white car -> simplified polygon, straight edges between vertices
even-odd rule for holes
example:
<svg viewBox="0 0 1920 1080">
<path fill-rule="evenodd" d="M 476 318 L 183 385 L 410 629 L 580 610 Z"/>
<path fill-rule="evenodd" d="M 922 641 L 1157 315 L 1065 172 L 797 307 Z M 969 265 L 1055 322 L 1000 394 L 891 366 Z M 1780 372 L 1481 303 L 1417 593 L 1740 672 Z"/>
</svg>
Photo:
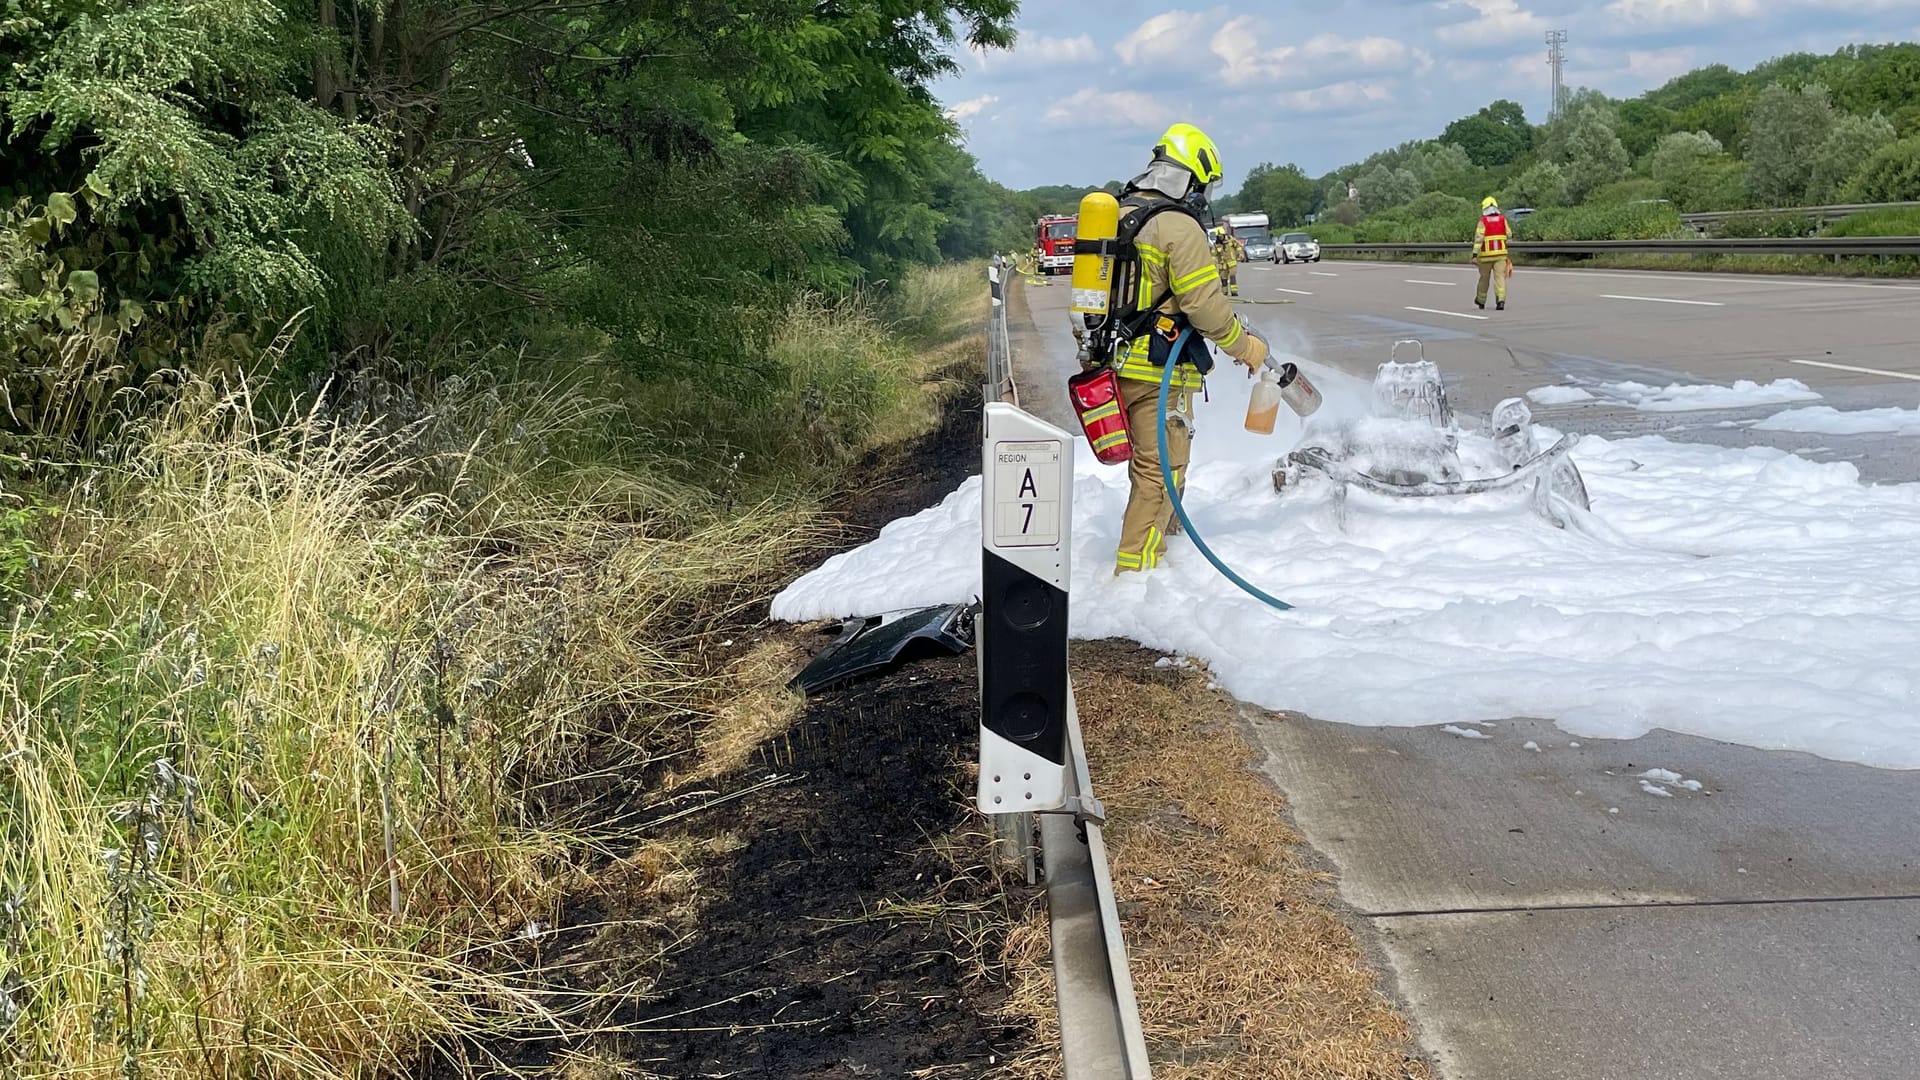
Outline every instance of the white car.
<svg viewBox="0 0 1920 1080">
<path fill-rule="evenodd" d="M 1319 243 L 1308 234 L 1302 232 L 1286 233 L 1280 239 L 1276 253 L 1278 261 L 1283 263 L 1320 261 L 1321 253 Z"/>
</svg>

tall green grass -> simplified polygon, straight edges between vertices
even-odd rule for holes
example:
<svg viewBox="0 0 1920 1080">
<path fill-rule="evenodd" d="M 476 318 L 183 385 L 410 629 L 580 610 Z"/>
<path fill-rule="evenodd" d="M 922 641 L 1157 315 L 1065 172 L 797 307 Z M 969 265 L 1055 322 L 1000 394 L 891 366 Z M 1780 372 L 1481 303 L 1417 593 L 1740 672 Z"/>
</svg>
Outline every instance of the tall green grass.
<svg viewBox="0 0 1920 1080">
<path fill-rule="evenodd" d="M 738 688 L 701 650 L 705 628 L 758 596 L 823 536 L 819 497 L 861 453 L 926 426 L 939 347 L 976 308 L 980 277 L 966 267 L 907 282 L 895 302 L 801 303 L 788 313 L 770 351 L 764 400 L 725 400 L 693 386 L 637 384 L 585 361 L 534 378 L 507 373 L 404 385 L 363 378 L 272 408 L 237 387 L 197 382 L 81 459 L 44 440 L 0 474 L 0 590 L 8 631 L 0 648 L 0 1074 L 20 1079 L 399 1076 L 431 1045 L 467 1045 L 532 1024 L 557 1031 L 589 1024 L 595 1002 L 519 982 L 478 961 L 540 935 L 591 854 L 632 838 L 631 824 L 570 793 L 605 775 L 675 752 Z"/>
<path fill-rule="evenodd" d="M 1920 236 L 1920 208 L 1895 208 L 1858 214 L 1833 223 L 1823 231 L 1823 235 L 1840 237 L 1902 236 L 1907 237 Z"/>
<path fill-rule="evenodd" d="M 1591 204 L 1575 207 L 1545 209 L 1520 220 L 1515 229 L 1516 240 L 1583 241 L 1682 238 L 1688 235 L 1676 209 L 1668 203 L 1632 203 Z"/>
</svg>

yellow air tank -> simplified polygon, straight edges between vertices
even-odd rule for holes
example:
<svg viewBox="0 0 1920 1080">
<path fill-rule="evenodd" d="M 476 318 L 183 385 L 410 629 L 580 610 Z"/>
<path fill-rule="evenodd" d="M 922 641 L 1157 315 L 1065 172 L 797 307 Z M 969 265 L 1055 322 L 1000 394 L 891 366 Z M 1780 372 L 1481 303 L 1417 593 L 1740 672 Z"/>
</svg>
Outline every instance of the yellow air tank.
<svg viewBox="0 0 1920 1080">
<path fill-rule="evenodd" d="M 1116 237 L 1119 219 L 1119 206 L 1117 198 L 1104 190 L 1088 193 L 1080 202 L 1076 230 L 1076 252 L 1072 269 L 1071 312 L 1102 316 L 1109 314 L 1111 289 L 1115 260 L 1112 253 L 1084 253 L 1085 242 L 1111 241 Z"/>
</svg>

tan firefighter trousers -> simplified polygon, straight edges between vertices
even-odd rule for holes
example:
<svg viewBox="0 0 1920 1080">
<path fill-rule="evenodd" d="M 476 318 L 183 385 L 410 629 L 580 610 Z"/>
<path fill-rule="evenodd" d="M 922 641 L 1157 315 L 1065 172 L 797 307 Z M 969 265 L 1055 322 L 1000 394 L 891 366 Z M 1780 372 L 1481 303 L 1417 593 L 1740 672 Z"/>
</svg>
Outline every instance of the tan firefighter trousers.
<svg viewBox="0 0 1920 1080">
<path fill-rule="evenodd" d="M 1152 569 L 1158 566 L 1174 512 L 1163 482 L 1157 440 L 1159 384 L 1124 378 L 1120 381 L 1121 397 L 1126 412 L 1132 456 L 1129 465 L 1130 497 L 1125 511 L 1116 562 L 1116 573 Z M 1187 415 L 1191 392 L 1175 389 L 1168 394 L 1168 452 L 1176 484 L 1183 494 L 1185 475 L 1190 460 L 1191 438 Z"/>
<path fill-rule="evenodd" d="M 1499 258 L 1479 260 L 1479 276 L 1476 294 L 1476 303 L 1484 306 L 1487 299 L 1490 280 L 1493 286 L 1495 298 L 1502 303 L 1506 298 L 1508 277 L 1511 271 L 1511 261 L 1505 256 Z"/>
</svg>

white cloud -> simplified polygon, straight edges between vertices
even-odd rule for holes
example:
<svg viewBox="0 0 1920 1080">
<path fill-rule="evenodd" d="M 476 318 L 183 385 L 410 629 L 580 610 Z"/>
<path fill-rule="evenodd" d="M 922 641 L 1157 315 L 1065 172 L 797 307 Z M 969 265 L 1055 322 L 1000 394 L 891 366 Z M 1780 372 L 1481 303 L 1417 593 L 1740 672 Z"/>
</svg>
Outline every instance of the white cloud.
<svg viewBox="0 0 1920 1080">
<path fill-rule="evenodd" d="M 1470 20 L 1441 27 L 1434 32 L 1440 40 L 1450 43 L 1489 43 L 1510 41 L 1528 37 L 1544 39 L 1545 32 L 1551 27 L 1548 21 L 1520 6 L 1517 0 L 1444 0 L 1438 6 L 1443 9 L 1463 8 L 1475 11 L 1476 17 Z"/>
<path fill-rule="evenodd" d="M 1698 67 L 1697 50 L 1690 46 L 1679 46 L 1665 49 L 1646 51 L 1631 51 L 1627 52 L 1626 73 L 1636 80 L 1650 86 L 1659 86 Z"/>
<path fill-rule="evenodd" d="M 1176 120 L 1176 109 L 1155 96 L 1137 91 L 1105 91 L 1092 88 L 1085 88 L 1054 102 L 1043 115 L 1043 122 L 1054 127 L 1156 129 L 1163 128 Z"/>
<path fill-rule="evenodd" d="M 1613 0 L 1606 9 L 1608 13 L 1636 22 L 1664 25 L 1690 25 L 1758 14 L 1763 9 L 1760 0 Z M 1787 6 L 1782 0 L 1771 0 L 1779 6 Z"/>
<path fill-rule="evenodd" d="M 1206 35 L 1208 29 L 1217 23 L 1218 17 L 1205 13 L 1174 10 L 1152 16 L 1114 45 L 1114 51 L 1127 65 L 1149 65 L 1168 62 L 1184 62 L 1188 65 L 1207 59 L 1199 44 Z"/>
<path fill-rule="evenodd" d="M 1384 104 L 1394 99 L 1393 87 L 1389 84 L 1377 81 L 1347 81 L 1320 87 L 1280 94 L 1275 100 L 1280 107 L 1291 112 L 1320 112 L 1353 111 Z"/>
<path fill-rule="evenodd" d="M 1365 71 L 1402 70 L 1424 70 L 1432 62 L 1425 53 L 1395 39 L 1383 37 L 1346 38 L 1335 34 L 1319 34 L 1298 45 L 1285 45 L 1269 49 L 1260 47 L 1257 20 L 1243 16 L 1224 25 L 1210 38 L 1211 53 L 1225 63 L 1221 75 L 1231 85 L 1306 79 Z"/>
<path fill-rule="evenodd" d="M 1099 56 L 1099 50 L 1090 34 L 1082 34 L 1077 36 L 1059 38 L 1040 35 L 1029 40 L 1023 37 L 1016 45 L 1015 52 L 1022 55 L 1027 55 L 1048 64 L 1091 61 Z"/>
<path fill-rule="evenodd" d="M 1877 12 L 1920 7 L 1920 0 L 1613 0 L 1606 8 L 1607 13 L 1638 24 L 1656 26 L 1692 26 L 1757 16 L 1779 16 L 1794 10 L 1810 10 L 1824 13 L 1843 12 Z"/>
<path fill-rule="evenodd" d="M 987 94 L 960 102 L 948 109 L 945 114 L 950 120 L 961 121 L 974 117 L 1000 100 L 997 95 Z"/>
<path fill-rule="evenodd" d="M 1009 70 L 1049 68 L 1088 63 L 1099 58 L 1101 52 L 1090 34 L 1062 37 L 1023 34 L 1019 36 L 1012 50 L 984 50 L 974 45 L 969 48 L 980 70 Z"/>
</svg>

